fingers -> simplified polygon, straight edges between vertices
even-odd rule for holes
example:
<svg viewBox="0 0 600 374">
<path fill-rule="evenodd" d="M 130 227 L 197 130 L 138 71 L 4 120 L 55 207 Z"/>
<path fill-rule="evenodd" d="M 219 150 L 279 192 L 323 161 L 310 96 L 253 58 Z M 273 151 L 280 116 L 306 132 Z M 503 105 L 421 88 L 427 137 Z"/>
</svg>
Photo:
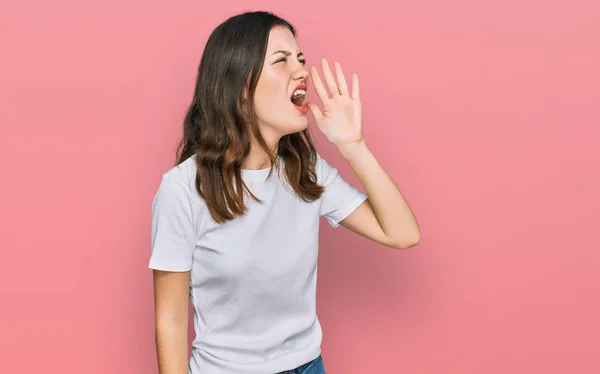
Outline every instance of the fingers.
<svg viewBox="0 0 600 374">
<path fill-rule="evenodd" d="M 342 70 L 341 65 L 337 62 L 333 64 L 336 71 L 336 73 L 338 84 L 339 93 L 342 95 L 348 95 L 348 87 Z"/>
<path fill-rule="evenodd" d="M 319 76 L 319 75 L 317 70 L 315 66 L 311 67 L 310 72 L 311 79 L 313 83 L 314 88 L 321 102 L 325 103 L 329 100 L 329 96 L 324 85 L 323 84 Z"/>
<path fill-rule="evenodd" d="M 312 102 L 308 102 L 307 105 L 310 110 L 317 121 L 321 119 L 323 115 L 318 105 Z"/>
<path fill-rule="evenodd" d="M 347 83 L 340 63 L 335 62 L 334 65 L 336 75 L 335 79 L 326 59 L 321 59 L 321 65 L 329 93 L 333 96 L 339 95 L 350 96 L 349 88 Z M 326 88 L 322 81 L 316 68 L 313 66 L 310 70 L 313 83 L 316 91 L 320 99 L 324 102 L 330 98 Z M 352 98 L 359 98 L 359 93 L 358 78 L 356 74 L 353 74 L 352 79 L 353 84 L 352 91 Z"/>
<path fill-rule="evenodd" d="M 359 86 L 358 75 L 355 73 L 353 73 L 352 93 L 352 98 L 358 100 L 359 98 Z"/>
<path fill-rule="evenodd" d="M 339 95 L 340 93 L 337 84 L 333 75 L 329 67 L 329 64 L 326 59 L 321 59 L 321 65 L 325 79 L 327 83 L 329 90 L 329 91 L 332 96 Z"/>
</svg>

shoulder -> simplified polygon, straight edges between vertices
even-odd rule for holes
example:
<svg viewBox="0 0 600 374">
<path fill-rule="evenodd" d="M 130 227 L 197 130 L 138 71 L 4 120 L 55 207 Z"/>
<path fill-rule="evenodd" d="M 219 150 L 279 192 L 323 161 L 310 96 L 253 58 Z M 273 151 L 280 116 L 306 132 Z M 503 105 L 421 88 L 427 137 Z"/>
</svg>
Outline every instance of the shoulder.
<svg viewBox="0 0 600 374">
<path fill-rule="evenodd" d="M 317 178 L 317 182 L 320 184 L 328 184 L 332 179 L 336 177 L 337 173 L 337 169 L 333 167 L 317 152 L 316 159 L 315 170 Z"/>
<path fill-rule="evenodd" d="M 195 156 L 191 156 L 179 164 L 165 171 L 160 177 L 160 182 L 156 193 L 156 197 L 161 195 L 166 196 L 180 195 L 180 197 L 194 201 L 199 201 L 195 197 L 198 195 L 195 189 L 195 181 L 197 173 L 195 160 Z"/>
<path fill-rule="evenodd" d="M 197 172 L 197 169 L 195 161 L 195 154 L 170 169 L 163 173 L 162 180 L 174 180 L 187 187 L 194 186 Z"/>
</svg>

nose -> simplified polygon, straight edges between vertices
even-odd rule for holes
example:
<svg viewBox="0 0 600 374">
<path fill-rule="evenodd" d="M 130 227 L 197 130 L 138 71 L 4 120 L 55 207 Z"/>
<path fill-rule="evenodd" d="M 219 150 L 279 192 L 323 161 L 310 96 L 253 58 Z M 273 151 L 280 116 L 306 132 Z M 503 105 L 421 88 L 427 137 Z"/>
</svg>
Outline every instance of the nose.
<svg viewBox="0 0 600 374">
<path fill-rule="evenodd" d="M 309 73 L 308 69 L 301 63 L 297 61 L 297 67 L 294 72 L 294 79 L 297 80 L 301 80 L 305 82 L 306 83 Z"/>
</svg>

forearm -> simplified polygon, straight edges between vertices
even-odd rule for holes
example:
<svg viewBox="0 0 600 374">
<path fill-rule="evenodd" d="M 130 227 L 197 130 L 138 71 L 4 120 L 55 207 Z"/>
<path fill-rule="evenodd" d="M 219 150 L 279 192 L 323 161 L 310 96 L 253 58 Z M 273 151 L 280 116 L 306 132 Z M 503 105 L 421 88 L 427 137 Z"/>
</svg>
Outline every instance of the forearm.
<svg viewBox="0 0 600 374">
<path fill-rule="evenodd" d="M 189 362 L 188 354 L 187 329 L 188 327 L 186 321 L 158 321 L 156 324 L 156 344 L 159 372 L 161 374 L 187 374 Z"/>
<path fill-rule="evenodd" d="M 377 160 L 364 141 L 339 148 L 341 153 L 356 175 L 365 190 L 377 220 L 385 234 L 399 242 L 411 245 L 420 242 L 420 231 L 418 223 L 407 201 L 399 189 Z"/>
</svg>

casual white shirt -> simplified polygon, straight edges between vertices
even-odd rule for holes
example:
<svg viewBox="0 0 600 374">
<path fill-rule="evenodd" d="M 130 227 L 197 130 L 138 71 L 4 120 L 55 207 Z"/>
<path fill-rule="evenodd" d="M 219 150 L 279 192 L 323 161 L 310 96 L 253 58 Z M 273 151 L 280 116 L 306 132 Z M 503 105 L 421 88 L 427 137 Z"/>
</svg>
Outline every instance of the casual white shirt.
<svg viewBox="0 0 600 374">
<path fill-rule="evenodd" d="M 212 219 L 204 202 L 195 189 L 196 165 L 193 156 L 163 174 L 152 205 L 151 248 L 149 268 L 170 271 L 191 271 L 189 296 L 194 309 L 194 322 L 195 334 L 189 366 L 189 374 L 267 374 L 292 369 L 318 357 L 321 351 L 322 330 L 316 312 L 316 289 L 319 221 L 322 215 L 334 228 L 368 197 L 346 182 L 320 155 L 316 165 L 317 182 L 325 187 L 325 192 L 318 200 L 308 203 L 299 198 L 275 169 L 271 178 L 266 179 L 270 169 L 242 170 L 242 176 L 249 188 L 264 204 L 247 198 L 248 213 L 222 225 Z"/>
</svg>

